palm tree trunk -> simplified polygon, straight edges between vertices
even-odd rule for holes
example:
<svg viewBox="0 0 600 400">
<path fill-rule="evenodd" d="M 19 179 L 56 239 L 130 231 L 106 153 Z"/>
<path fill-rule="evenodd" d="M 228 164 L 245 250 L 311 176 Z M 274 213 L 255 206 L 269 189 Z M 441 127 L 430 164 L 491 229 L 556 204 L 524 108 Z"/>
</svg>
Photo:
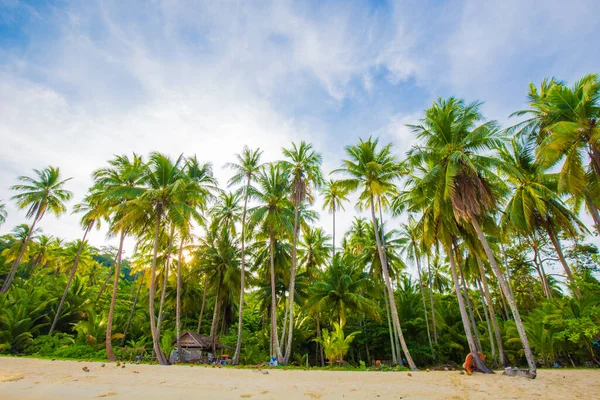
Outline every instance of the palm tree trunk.
<svg viewBox="0 0 600 400">
<path fill-rule="evenodd" d="M 113 273 L 116 266 L 116 260 L 118 256 L 116 254 L 115 259 L 110 267 L 109 272 L 102 285 L 98 293 L 96 298 L 96 302 L 98 302 L 99 301 L 107 286 Z"/>
<path fill-rule="evenodd" d="M 335 231 L 335 203 L 332 210 L 332 216 L 333 224 L 332 231 L 333 249 L 333 257 L 335 257 L 336 251 Z"/>
<path fill-rule="evenodd" d="M 490 343 L 490 347 L 492 356 L 492 362 L 494 366 L 497 366 L 496 347 L 494 341 L 494 335 L 491 324 L 490 318 L 483 291 L 482 286 L 479 282 L 479 280 L 475 279 L 476 286 L 480 294 L 480 300 L 484 313 L 485 321 L 487 326 L 488 334 L 488 339 Z"/>
<path fill-rule="evenodd" d="M 501 289 L 508 302 L 512 312 L 517 330 L 520 338 L 529 369 L 529 377 L 533 379 L 536 377 L 536 369 L 535 360 L 533 356 L 521 317 L 514 298 L 507 285 L 497 264 L 488 242 L 477 220 L 473 215 L 469 215 L 470 220 L 476 231 L 479 239 L 482 244 Z"/>
<path fill-rule="evenodd" d="M 19 265 L 27 249 L 28 244 L 35 229 L 37 223 L 41 217 L 41 207 L 37 212 L 29 231 L 26 237 L 18 257 L 14 261 L 0 291 L 1 294 L 5 294 L 8 290 L 14 278 Z"/>
<path fill-rule="evenodd" d="M 290 281 L 288 293 L 289 323 L 287 343 L 282 343 L 285 347 L 285 354 L 282 361 L 284 365 L 288 363 L 291 353 L 293 334 L 293 325 L 294 305 L 295 301 L 294 297 L 296 272 L 297 266 L 297 248 L 299 216 L 300 197 L 298 190 L 296 190 L 296 194 L 293 238 L 292 255 L 292 262 L 290 274 Z"/>
<path fill-rule="evenodd" d="M 539 252 L 537 245 L 533 244 L 532 247 L 534 254 L 533 260 L 534 266 L 539 275 L 544 295 L 548 298 L 552 297 L 551 291 L 550 291 L 544 271 L 540 261 Z M 532 242 L 535 243 L 535 241 L 532 237 Z"/>
<path fill-rule="evenodd" d="M 181 232 L 180 244 L 179 249 L 177 271 L 177 278 L 176 301 L 176 336 L 179 361 L 183 363 L 183 356 L 181 344 L 180 336 L 181 302 L 181 284 L 182 286 L 181 277 L 182 252 L 183 250 L 184 236 Z"/>
<path fill-rule="evenodd" d="M 321 342 L 317 342 L 317 351 L 320 358 L 320 365 L 323 366 L 325 365 L 323 347 L 320 343 Z M 317 339 L 321 339 L 322 335 L 321 334 L 320 317 L 318 313 L 316 318 L 317 328 Z"/>
<path fill-rule="evenodd" d="M 219 272 L 217 291 L 215 299 L 215 303 L 214 307 L 210 333 L 212 344 L 212 348 L 213 356 L 216 355 L 216 345 L 217 327 L 219 315 L 220 307 L 220 291 L 222 283 L 222 274 L 223 273 Z"/>
<path fill-rule="evenodd" d="M 565 258 L 559 241 L 556 235 L 556 233 L 553 227 L 547 223 L 545 223 L 544 226 L 554 247 L 556 251 L 560 261 L 564 269 L 572 289 L 576 296 L 579 298 L 581 297 L 581 293 L 574 278 L 570 268 Z"/>
<path fill-rule="evenodd" d="M 174 226 L 172 226 L 170 232 L 169 241 L 166 254 L 164 278 L 162 285 L 161 295 L 160 300 L 158 317 L 157 330 L 159 339 L 160 338 L 162 326 L 163 319 L 163 315 L 166 292 L 168 284 L 168 278 L 169 274 L 171 257 L 172 245 L 174 234 Z"/>
<path fill-rule="evenodd" d="M 275 287 L 275 280 L 274 257 L 274 235 L 272 231 L 270 233 L 270 266 L 271 300 L 271 344 L 272 342 L 271 359 L 276 355 L 278 362 L 283 361 L 283 357 L 279 344 L 277 330 L 276 300 Z"/>
<path fill-rule="evenodd" d="M 169 363 L 160 347 L 159 338 L 159 332 L 157 328 L 154 301 L 156 289 L 155 287 L 156 283 L 156 269 L 161 222 L 162 216 L 162 209 L 159 205 L 156 215 L 156 224 L 151 272 L 151 277 L 149 299 L 149 304 L 150 324 L 153 343 L 153 348 L 158 360 L 161 365 L 168 365 Z"/>
<path fill-rule="evenodd" d="M 144 279 L 140 278 L 140 283 L 137 290 L 129 316 L 123 333 L 123 337 L 121 341 L 121 346 L 124 346 L 126 339 L 127 334 L 132 320 L 135 313 L 135 310 L 138 300 L 143 284 L 143 280 Z"/>
<path fill-rule="evenodd" d="M 453 243 L 447 245 L 448 256 L 451 268 L 452 276 L 460 311 L 461 317 L 467 340 L 476 369 L 484 373 L 494 373 L 485 364 L 478 354 L 476 345 L 473 336 L 464 300 L 461 291 L 456 265 Z"/>
<path fill-rule="evenodd" d="M 418 370 L 411 356 L 405 341 L 401 328 L 393 293 L 389 275 L 388 268 L 382 249 L 378 226 L 375 214 L 373 194 L 370 196 L 371 204 L 370 202 L 371 213 L 376 243 L 382 268 L 385 283 L 388 291 L 388 295 L 390 304 L 392 317 L 397 330 L 399 339 L 405 356 L 410 368 L 414 371 Z"/>
<path fill-rule="evenodd" d="M 250 177 L 248 177 L 244 195 L 244 206 L 242 215 L 241 238 L 241 285 L 240 298 L 238 310 L 238 334 L 235 352 L 232 360 L 232 364 L 235 365 L 239 364 L 239 360 L 241 351 L 242 339 L 243 317 L 244 294 L 245 290 L 245 234 L 246 218 L 248 198 L 248 191 L 250 184 Z"/>
<path fill-rule="evenodd" d="M 475 339 L 475 342 L 477 346 L 478 351 L 483 351 L 480 338 L 479 333 L 474 316 L 472 307 L 468 293 L 468 290 L 462 267 L 459 263 L 459 271 L 462 283 L 463 290 L 469 316 Z"/>
<path fill-rule="evenodd" d="M 94 223 L 90 223 L 86 229 L 81 243 L 79 247 L 72 267 L 70 273 L 68 280 L 58 307 L 52 324 L 50 329 L 49 334 L 52 334 L 60 317 L 61 312 L 69 290 L 73 279 L 76 272 L 80 256 L 82 250 L 85 245 L 86 238 Z"/>
<path fill-rule="evenodd" d="M 481 281 L 481 285 L 486 302 L 491 321 L 493 327 L 499 354 L 500 363 L 503 367 L 508 365 L 508 361 L 504 352 L 502 338 L 499 328 L 495 312 L 489 291 L 487 283 L 487 278 L 484 271 L 483 264 L 479 256 L 475 256 L 479 267 Z"/>
<path fill-rule="evenodd" d="M 435 358 L 429 325 L 429 321 L 426 303 L 424 290 L 422 278 L 421 273 L 421 261 L 418 255 L 415 250 L 415 255 L 416 263 L 418 271 L 420 289 L 425 317 L 426 327 L 430 349 L 433 358 Z"/>
<path fill-rule="evenodd" d="M 115 274 L 113 284 L 113 288 L 110 306 L 108 315 L 106 331 L 106 345 L 107 359 L 110 361 L 116 361 L 117 359 L 114 353 L 112 346 L 112 332 L 113 318 L 116 302 L 118 288 L 118 284 L 122 259 L 123 244 L 126 235 L 126 231 L 122 229 L 120 237 L 118 253 L 116 257 L 115 270 Z"/>
<path fill-rule="evenodd" d="M 429 293 L 431 308 L 431 317 L 433 332 L 434 342 L 437 346 L 438 343 L 437 328 L 435 312 L 435 309 L 433 293 L 433 283 L 429 255 L 427 256 L 428 262 L 428 276 L 429 280 L 428 285 Z"/>
<path fill-rule="evenodd" d="M 592 217 L 593 218 L 595 227 L 599 235 L 600 235 L 600 214 L 597 207 L 595 205 L 588 194 L 585 197 L 585 202 L 589 212 Z"/>
<path fill-rule="evenodd" d="M 206 298 L 208 279 L 208 274 L 205 274 L 204 284 L 203 291 L 203 295 L 200 313 L 199 316 L 198 324 L 197 329 L 197 333 L 200 334 L 201 332 L 201 327 L 203 318 L 203 314 L 205 309 Z"/>
<path fill-rule="evenodd" d="M 391 317 L 390 314 L 390 310 L 386 287 L 384 286 L 384 298 L 386 309 L 388 325 L 388 329 L 389 333 L 391 350 L 392 354 L 392 362 L 394 365 L 398 365 L 397 356 L 397 352 L 395 346 L 394 335 L 394 331 L 392 327 Z"/>
</svg>

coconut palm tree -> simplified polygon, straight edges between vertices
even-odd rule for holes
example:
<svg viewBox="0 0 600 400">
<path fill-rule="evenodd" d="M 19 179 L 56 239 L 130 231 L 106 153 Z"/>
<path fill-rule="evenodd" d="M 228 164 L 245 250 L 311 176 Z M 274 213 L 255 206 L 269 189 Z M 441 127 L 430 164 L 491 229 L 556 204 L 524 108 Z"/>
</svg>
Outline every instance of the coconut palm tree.
<svg viewBox="0 0 600 400">
<path fill-rule="evenodd" d="M 243 320 L 243 308 L 245 289 L 245 263 L 246 248 L 245 250 L 247 232 L 246 231 L 247 207 L 249 195 L 249 190 L 253 181 L 258 175 L 263 166 L 260 160 L 262 153 L 261 149 L 256 149 L 252 150 L 245 146 L 241 154 L 236 154 L 237 163 L 226 163 L 226 167 L 232 169 L 235 173 L 228 183 L 229 187 L 243 184 L 242 194 L 244 199 L 244 203 L 242 215 L 240 241 L 241 243 L 241 285 L 240 298 L 238 310 L 238 334 L 234 356 L 231 363 L 235 365 L 239 364 L 239 358 L 241 353 Z"/>
<path fill-rule="evenodd" d="M 397 335 L 410 368 L 416 371 L 416 366 L 411 356 L 402 333 L 388 268 L 384 253 L 380 231 L 375 213 L 375 200 L 395 191 L 394 181 L 399 177 L 400 168 L 396 159 L 391 153 L 391 143 L 378 149 L 378 139 L 370 138 L 366 141 L 360 140 L 358 145 L 346 147 L 346 152 L 349 158 L 343 161 L 343 166 L 334 172 L 346 174 L 346 178 L 339 181 L 341 186 L 350 191 L 360 190 L 359 203 L 360 207 L 370 207 L 372 223 L 384 279 L 388 294 L 393 322 L 396 329 Z"/>
<path fill-rule="evenodd" d="M 337 210 L 345 210 L 342 203 L 348 201 L 347 194 L 347 190 L 335 181 L 331 179 L 324 183 L 322 194 L 324 199 L 323 210 L 326 210 L 332 214 L 332 234 L 333 240 L 332 253 L 332 257 L 335 257 L 336 252 L 335 231 L 335 227 L 336 223 L 335 218 L 335 214 Z"/>
<path fill-rule="evenodd" d="M 278 337 L 277 326 L 275 283 L 275 245 L 276 239 L 291 235 L 294 228 L 295 212 L 294 207 L 289 198 L 289 190 L 290 180 L 289 173 L 279 164 L 271 163 L 263 169 L 257 177 L 258 188 L 249 187 L 249 196 L 257 201 L 259 205 L 249 210 L 249 219 L 248 223 L 250 230 L 260 225 L 260 231 L 264 233 L 269 239 L 270 271 L 271 295 L 271 338 L 272 348 L 271 357 L 276 357 L 280 363 L 284 362 Z"/>
<path fill-rule="evenodd" d="M 49 211 L 58 217 L 66 211 L 65 202 L 70 200 L 72 193 L 64 189 L 64 184 L 72 178 L 61 179 L 60 171 L 58 167 L 49 166 L 41 170 L 34 170 L 36 177 L 21 176 L 17 179 L 25 183 L 12 186 L 11 190 L 19 192 L 11 198 L 16 201 L 17 205 L 20 209 L 28 208 L 26 216 L 33 219 L 30 231 L 30 234 L 34 231 L 37 224 L 47 211 Z M 30 236 L 25 237 L 24 245 L 19 255 L 14 261 L 0 291 L 3 294 L 7 292 L 13 280 L 31 237 Z"/>
<path fill-rule="evenodd" d="M 294 225 L 292 245 L 292 261 L 290 274 L 289 291 L 288 311 L 290 322 L 293 321 L 295 297 L 294 296 L 295 281 L 297 266 L 297 247 L 300 221 L 299 216 L 300 210 L 306 200 L 310 203 L 314 202 L 313 189 L 319 189 L 323 183 L 323 178 L 321 169 L 322 157 L 319 153 L 313 150 L 311 144 L 301 141 L 299 145 L 292 143 L 292 149 L 283 149 L 283 153 L 285 158 L 281 163 L 283 168 L 289 175 L 291 182 L 290 186 L 291 192 L 291 200 L 294 207 Z M 293 336 L 293 323 L 289 323 L 288 339 L 287 343 L 282 343 L 285 347 L 284 364 L 288 363 L 291 352 Z"/>
<path fill-rule="evenodd" d="M 510 184 L 514 189 L 512 196 L 506 206 L 503 216 L 503 223 L 508 224 L 520 234 L 529 237 L 538 230 L 542 230 L 547 233 L 554 247 L 571 286 L 577 296 L 581 295 L 569 266 L 565 258 L 557 233 L 561 230 L 573 238 L 577 236 L 580 231 L 588 231 L 578 219 L 576 214 L 564 205 L 558 193 L 558 174 L 546 173 L 542 165 L 535 160 L 533 145 L 522 140 L 513 140 L 510 147 L 500 151 L 499 155 L 502 162 L 502 171 Z"/>
<path fill-rule="evenodd" d="M 494 255 L 480 224 L 480 220 L 487 218 L 497 209 L 497 201 L 506 193 L 506 186 L 494 173 L 493 168 L 501 167 L 499 160 L 491 156 L 503 143 L 503 138 L 495 121 L 482 122 L 484 118 L 479 111 L 480 102 L 466 104 L 461 100 L 451 98 L 437 100 L 427 111 L 420 125 L 409 125 L 421 143 L 409 152 L 409 163 L 414 166 L 425 166 L 426 171 L 419 184 L 426 186 L 434 186 L 434 191 L 428 188 L 433 207 L 432 216 L 434 220 L 446 219 L 449 228 L 444 242 L 454 276 L 456 268 L 454 255 L 458 228 L 451 225 L 466 222 L 472 225 L 483 248 L 500 286 L 510 305 L 528 363 L 530 376 L 534 378 L 536 374 L 535 364 L 518 308 L 498 266 Z M 444 210 L 451 215 L 440 215 Z M 454 216 L 455 222 L 449 221 L 450 216 Z"/>
<path fill-rule="evenodd" d="M 317 274 L 320 268 L 326 264 L 330 254 L 331 253 L 330 236 L 324 233 L 324 229 L 320 228 L 309 227 L 303 230 L 302 238 L 299 244 L 299 264 L 303 266 L 309 278 L 314 278 Z"/>
</svg>

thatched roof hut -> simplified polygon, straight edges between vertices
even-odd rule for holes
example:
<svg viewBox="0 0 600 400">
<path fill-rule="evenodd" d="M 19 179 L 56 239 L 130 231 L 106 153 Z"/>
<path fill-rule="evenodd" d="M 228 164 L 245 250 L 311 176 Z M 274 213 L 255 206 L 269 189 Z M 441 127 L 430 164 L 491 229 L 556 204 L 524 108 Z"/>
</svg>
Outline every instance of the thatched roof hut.
<svg viewBox="0 0 600 400">
<path fill-rule="evenodd" d="M 213 346 L 212 344 L 214 339 L 210 336 L 203 336 L 195 332 L 187 331 L 180 335 L 180 339 L 182 348 L 193 348 L 200 349 L 204 351 L 212 351 Z M 226 348 L 218 340 L 215 340 L 215 346 L 216 350 Z M 176 345 L 178 340 L 174 340 L 171 345 Z"/>
</svg>

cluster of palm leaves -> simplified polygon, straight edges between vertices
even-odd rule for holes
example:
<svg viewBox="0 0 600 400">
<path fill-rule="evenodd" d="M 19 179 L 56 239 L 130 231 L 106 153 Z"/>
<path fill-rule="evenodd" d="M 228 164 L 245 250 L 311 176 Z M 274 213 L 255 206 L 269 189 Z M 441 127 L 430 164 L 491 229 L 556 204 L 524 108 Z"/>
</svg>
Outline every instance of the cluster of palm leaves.
<svg viewBox="0 0 600 400">
<path fill-rule="evenodd" d="M 57 167 L 34 170 L 35 177 L 20 177 L 13 199 L 33 223 L 19 226 L 0 243 L 3 279 L 0 328 L 3 351 L 23 349 L 39 335 L 69 332 L 90 346 L 105 346 L 107 359 L 116 361 L 115 342 L 119 351 L 127 343 L 136 348 L 147 342 L 159 363 L 168 364 L 167 352 L 185 329 L 210 335 L 215 352 L 218 338 L 234 347 L 233 364 L 268 356 L 286 365 L 314 350 L 315 364 L 343 359 L 348 353 L 353 361 L 391 358 L 391 362 L 416 369 L 418 365 L 459 359 L 470 351 L 480 371 L 491 372 L 477 352 L 487 352 L 494 365 L 526 361 L 531 378 L 536 376 L 536 359 L 548 363 L 579 350 L 580 358 L 595 357 L 600 311 L 596 303 L 600 286 L 594 275 L 598 259 L 596 247 L 581 242 L 591 232 L 580 219 L 583 204 L 600 234 L 600 179 L 600 82 L 596 75 L 588 75 L 571 87 L 557 80 L 545 80 L 540 87 L 530 86 L 528 109 L 514 113 L 523 121 L 504 131 L 497 122 L 484 120 L 479 102 L 467 103 L 455 98 L 436 100 L 417 125 L 409 125 L 418 141 L 401 160 L 391 146 L 371 137 L 347 148 L 343 163 L 326 179 L 321 168 L 322 156 L 304 141 L 283 149 L 281 161 L 262 163 L 262 151 L 247 148 L 226 166 L 234 172 L 225 189 L 220 188 L 210 165 L 182 155 L 175 160 L 163 154 L 117 156 L 93 174 L 94 184 L 73 211 L 81 215 L 82 238 L 69 244 L 41 234 L 38 225 L 47 212 L 62 215 L 71 196 Z M 336 215 L 352 197 L 359 212 L 348 231 L 336 242 Z M 94 249 L 87 242 L 89 231 L 102 226 L 119 241 L 117 249 Z M 312 207 L 318 197 L 332 217 L 332 237 L 315 224 L 319 215 Z M 129 258 L 123 257 L 125 240 L 135 241 L 135 253 Z M 555 264 L 564 270 L 562 283 L 546 270 Z M 7 218 L 4 205 L 0 202 L 0 224 Z M 61 282 L 57 287 L 44 291 L 45 282 Z"/>
</svg>

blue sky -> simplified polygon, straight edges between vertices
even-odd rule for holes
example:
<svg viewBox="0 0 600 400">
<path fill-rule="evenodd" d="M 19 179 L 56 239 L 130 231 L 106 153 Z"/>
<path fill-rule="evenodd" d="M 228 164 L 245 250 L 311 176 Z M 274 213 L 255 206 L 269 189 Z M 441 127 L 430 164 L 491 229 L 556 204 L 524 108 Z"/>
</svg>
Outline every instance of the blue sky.
<svg viewBox="0 0 600 400">
<path fill-rule="evenodd" d="M 600 67 L 600 25 L 597 21 L 597 2 L 592 0 L 556 1 L 296 1 L 118 1 L 82 0 L 40 1 L 0 0 L 0 197 L 8 201 L 16 177 L 50 164 L 60 166 L 65 175 L 75 178 L 68 184 L 78 202 L 90 183 L 90 173 L 114 154 L 159 150 L 173 155 L 197 153 L 198 158 L 213 162 L 216 174 L 223 184 L 229 173 L 220 167 L 245 145 L 264 148 L 266 161 L 280 158 L 280 149 L 294 140 L 309 140 L 323 153 L 327 172 L 339 165 L 344 146 L 373 134 L 393 143 L 400 158 L 414 141 L 405 124 L 415 122 L 435 98 L 453 95 L 469 101 L 483 100 L 486 117 L 509 125 L 508 114 L 524 106 L 527 84 L 551 75 L 570 82 Z M 50 216 L 41 224 L 45 232 L 72 239 L 80 236 L 77 216 L 64 216 L 57 221 Z M 10 203 L 8 220 L 0 234 L 25 220 Z M 351 206 L 340 218 L 340 231 L 346 228 L 355 212 Z M 92 237 L 93 244 L 103 244 L 103 231 Z M 324 226 L 329 227 L 328 216 L 322 216 Z"/>
</svg>

